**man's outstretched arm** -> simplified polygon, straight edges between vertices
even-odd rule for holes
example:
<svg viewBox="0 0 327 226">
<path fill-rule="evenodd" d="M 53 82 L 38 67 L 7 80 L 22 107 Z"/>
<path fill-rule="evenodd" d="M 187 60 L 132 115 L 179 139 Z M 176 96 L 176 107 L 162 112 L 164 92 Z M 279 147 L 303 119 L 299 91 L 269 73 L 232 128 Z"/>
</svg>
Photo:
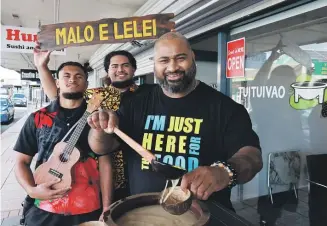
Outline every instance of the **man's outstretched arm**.
<svg viewBox="0 0 327 226">
<path fill-rule="evenodd" d="M 41 84 L 45 93 L 49 98 L 51 100 L 55 100 L 57 97 L 57 93 L 58 91 L 55 80 L 53 77 L 51 72 L 48 67 L 48 64 L 50 60 L 50 56 L 51 52 L 49 51 L 41 51 L 39 46 L 37 45 L 34 50 L 34 60 L 35 66 L 36 66 L 39 73 L 39 76 Z"/>
</svg>

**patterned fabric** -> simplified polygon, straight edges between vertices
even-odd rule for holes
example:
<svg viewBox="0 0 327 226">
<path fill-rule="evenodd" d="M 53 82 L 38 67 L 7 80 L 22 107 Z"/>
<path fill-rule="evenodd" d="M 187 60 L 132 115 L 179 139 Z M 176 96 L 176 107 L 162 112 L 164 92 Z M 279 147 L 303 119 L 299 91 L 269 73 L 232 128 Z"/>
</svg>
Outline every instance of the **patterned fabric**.
<svg viewBox="0 0 327 226">
<path fill-rule="evenodd" d="M 79 161 L 75 164 L 72 170 L 73 180 L 72 184 L 72 188 L 67 195 L 59 199 L 51 200 L 35 200 L 35 205 L 39 208 L 45 211 L 58 214 L 71 215 L 75 215 L 89 213 L 94 211 L 100 209 L 100 185 L 98 168 L 97 164 L 97 160 L 90 157 L 84 162 Z"/>
<path fill-rule="evenodd" d="M 114 88 L 114 87 L 109 86 L 104 88 L 102 87 L 90 89 L 87 89 L 84 94 L 84 98 L 85 98 L 87 102 L 92 98 L 93 94 L 101 94 L 101 96 L 105 97 L 105 101 L 102 102 L 101 107 L 103 109 L 110 109 L 114 111 L 118 110 L 121 98 L 120 97 L 120 91 Z"/>
<path fill-rule="evenodd" d="M 113 164 L 114 174 L 113 172 L 114 180 L 114 186 L 116 199 L 124 198 L 125 194 L 124 189 L 127 189 L 127 179 L 125 175 L 125 170 L 126 162 L 123 157 L 123 153 L 120 149 L 119 151 L 114 152 L 111 156 Z M 91 89 L 87 90 L 84 95 L 87 102 L 91 98 L 94 93 L 100 93 L 106 98 L 101 105 L 102 109 L 110 109 L 114 111 L 117 111 L 121 102 L 122 94 L 119 90 L 110 85 L 110 86 Z M 127 92 L 133 92 L 139 87 L 134 84 L 129 89 Z"/>
<path fill-rule="evenodd" d="M 84 94 L 84 98 L 85 98 L 87 102 L 91 99 L 94 93 L 100 93 L 105 99 L 101 105 L 101 108 L 104 109 L 110 109 L 114 111 L 118 110 L 121 100 L 121 91 L 110 85 L 110 86 L 105 87 L 101 87 L 89 89 L 86 90 Z M 134 84 L 129 88 L 129 92 L 134 92 L 138 87 L 138 86 Z"/>
</svg>

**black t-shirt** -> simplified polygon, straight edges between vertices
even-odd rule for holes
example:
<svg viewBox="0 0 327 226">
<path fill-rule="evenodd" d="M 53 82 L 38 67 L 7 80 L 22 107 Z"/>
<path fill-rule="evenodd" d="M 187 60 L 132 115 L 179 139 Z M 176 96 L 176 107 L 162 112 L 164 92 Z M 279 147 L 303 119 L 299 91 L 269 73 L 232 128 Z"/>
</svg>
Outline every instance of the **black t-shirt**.
<svg viewBox="0 0 327 226">
<path fill-rule="evenodd" d="M 29 115 L 20 133 L 17 141 L 14 147 L 14 150 L 21 153 L 32 156 L 38 153 L 36 167 L 45 162 L 50 156 L 56 144 L 62 140 L 73 125 L 79 120 L 86 110 L 86 102 L 84 101 L 82 105 L 75 109 L 62 109 L 59 105 L 59 100 L 51 102 L 51 104 Z M 86 124 L 77 142 L 76 147 L 81 151 L 81 157 L 85 156 L 92 151 L 88 143 L 88 133 L 90 129 L 89 125 Z M 67 142 L 73 132 L 72 132 L 66 137 L 65 141 Z"/>
<path fill-rule="evenodd" d="M 160 161 L 170 164 L 176 165 L 191 171 L 199 166 L 208 166 L 217 160 L 226 161 L 236 153 L 241 148 L 245 146 L 252 146 L 260 148 L 258 136 L 252 129 L 252 125 L 248 114 L 245 108 L 228 97 L 201 82 L 190 94 L 182 98 L 170 98 L 165 95 L 159 85 L 153 85 L 141 86 L 128 101 L 124 101 L 117 113 L 120 118 L 120 128 L 147 149 L 152 151 Z M 131 194 L 136 194 L 148 192 L 159 192 L 163 190 L 165 185 L 165 179 L 151 170 L 149 163 L 141 158 L 136 152 L 128 148 L 126 152 L 130 187 Z M 210 198 L 214 199 L 231 209 L 230 196 L 230 190 L 226 189 L 222 191 L 214 193 Z"/>
</svg>

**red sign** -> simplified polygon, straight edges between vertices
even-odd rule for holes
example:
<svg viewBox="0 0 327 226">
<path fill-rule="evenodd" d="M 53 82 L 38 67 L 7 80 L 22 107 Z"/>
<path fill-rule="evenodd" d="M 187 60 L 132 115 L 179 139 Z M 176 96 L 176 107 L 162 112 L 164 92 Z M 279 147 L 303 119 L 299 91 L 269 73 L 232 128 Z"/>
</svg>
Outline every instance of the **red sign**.
<svg viewBox="0 0 327 226">
<path fill-rule="evenodd" d="M 8 52 L 29 53 L 33 53 L 34 48 L 38 39 L 37 32 L 38 34 L 39 29 L 37 28 L 27 28 L 23 27 L 7 26 L 1 26 L 1 51 Z M 57 55 L 64 55 L 67 53 L 66 52 L 63 48 L 62 50 L 54 51 L 53 50 L 52 54 Z"/>
<path fill-rule="evenodd" d="M 227 43 L 227 58 L 226 73 L 226 77 L 229 78 L 234 78 L 245 77 L 245 72 L 244 68 L 245 62 L 245 38 L 241 38 L 241 39 L 234 40 Z"/>
</svg>

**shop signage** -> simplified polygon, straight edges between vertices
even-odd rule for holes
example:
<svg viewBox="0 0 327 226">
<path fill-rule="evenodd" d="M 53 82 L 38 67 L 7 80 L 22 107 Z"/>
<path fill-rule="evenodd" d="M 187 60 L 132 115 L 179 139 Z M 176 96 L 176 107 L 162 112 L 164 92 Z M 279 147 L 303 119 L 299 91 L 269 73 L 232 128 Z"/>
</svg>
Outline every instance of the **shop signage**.
<svg viewBox="0 0 327 226">
<path fill-rule="evenodd" d="M 312 60 L 314 64 L 314 75 L 322 75 L 327 76 L 327 62 L 323 62 L 316 60 Z"/>
<path fill-rule="evenodd" d="M 38 38 L 41 45 L 41 49 L 53 50 L 54 49 L 60 49 L 71 46 L 82 46 L 98 44 L 115 43 L 123 43 L 136 40 L 157 39 L 162 35 L 174 29 L 175 23 L 168 20 L 174 18 L 174 14 L 170 13 L 168 14 L 156 14 L 139 17 L 119 18 L 120 19 L 112 18 L 103 19 L 96 21 L 82 22 L 62 23 L 46 25 L 41 26 L 41 30 L 38 35 Z"/>
<path fill-rule="evenodd" d="M 2 24 L 1 29 L 1 51 L 8 52 L 29 53 L 33 53 L 33 50 L 38 40 L 37 34 L 39 30 L 36 28 L 14 27 L 16 26 L 3 26 Z M 62 49 L 57 51 L 52 52 L 52 54 L 59 55 L 66 55 L 65 50 Z"/>
<path fill-rule="evenodd" d="M 21 80 L 38 81 L 40 81 L 39 76 L 39 74 L 37 70 L 25 69 L 21 69 L 20 74 L 21 72 Z M 56 71 L 51 71 L 53 77 L 56 78 Z"/>
<path fill-rule="evenodd" d="M 227 43 L 227 52 L 226 73 L 226 77 L 229 78 L 235 78 L 244 77 L 245 75 L 245 68 L 244 70 L 245 62 L 245 38 L 241 38 L 241 39 L 234 40 Z"/>
<path fill-rule="evenodd" d="M 320 80 L 314 79 L 314 77 L 310 75 L 302 74 L 297 77 L 295 82 L 291 84 L 291 87 L 294 91 L 289 101 L 292 108 L 299 110 L 311 109 L 312 108 L 327 101 L 327 82 L 326 82 L 322 79 Z M 315 60 L 312 61 L 315 62 Z"/>
<path fill-rule="evenodd" d="M 282 99 L 284 98 L 286 94 L 286 90 L 284 86 L 249 86 L 245 87 L 238 87 L 239 91 L 238 94 L 243 97 L 258 98 L 278 99 Z"/>
</svg>

